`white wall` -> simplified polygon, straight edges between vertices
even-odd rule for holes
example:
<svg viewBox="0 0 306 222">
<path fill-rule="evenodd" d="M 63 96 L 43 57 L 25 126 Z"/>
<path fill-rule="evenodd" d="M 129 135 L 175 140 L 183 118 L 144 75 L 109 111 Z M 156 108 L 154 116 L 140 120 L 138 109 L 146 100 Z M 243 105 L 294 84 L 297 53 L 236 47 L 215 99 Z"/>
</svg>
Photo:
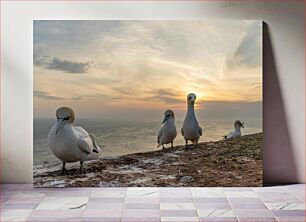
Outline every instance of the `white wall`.
<svg viewBox="0 0 306 222">
<path fill-rule="evenodd" d="M 305 66 L 304 33 L 304 1 L 290 1 L 207 1 L 177 1 L 115 2 L 99 1 L 94 2 L 68 1 L 43 2 L 35 1 L 1 1 L 1 108 L 1 182 L 32 182 L 32 127 L 32 27 L 32 19 L 39 19 L 257 19 L 265 21 L 268 25 L 269 35 L 265 37 L 265 48 L 264 62 L 265 66 L 264 81 L 264 93 L 265 97 L 264 106 L 264 138 L 265 142 L 264 153 L 264 178 L 266 183 L 278 183 L 305 182 L 305 79 L 304 70 Z"/>
</svg>

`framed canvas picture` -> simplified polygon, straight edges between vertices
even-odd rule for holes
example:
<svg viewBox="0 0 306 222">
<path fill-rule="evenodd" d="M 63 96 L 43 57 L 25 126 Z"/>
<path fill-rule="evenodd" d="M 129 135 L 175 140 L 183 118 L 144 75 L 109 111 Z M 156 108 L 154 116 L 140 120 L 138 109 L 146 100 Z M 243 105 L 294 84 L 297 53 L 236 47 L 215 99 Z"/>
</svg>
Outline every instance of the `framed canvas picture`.
<svg viewBox="0 0 306 222">
<path fill-rule="evenodd" d="M 254 20 L 34 20 L 33 24 L 34 116 L 34 183 L 35 187 L 97 187 L 166 186 L 170 187 L 183 186 L 203 187 L 224 186 L 262 186 L 262 162 L 263 144 L 262 119 L 262 22 Z"/>
</svg>

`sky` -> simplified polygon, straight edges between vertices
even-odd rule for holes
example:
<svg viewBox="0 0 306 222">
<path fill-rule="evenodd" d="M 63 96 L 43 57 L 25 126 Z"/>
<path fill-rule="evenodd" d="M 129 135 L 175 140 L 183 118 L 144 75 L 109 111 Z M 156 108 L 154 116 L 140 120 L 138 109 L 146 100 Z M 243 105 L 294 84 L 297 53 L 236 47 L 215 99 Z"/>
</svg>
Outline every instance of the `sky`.
<svg viewBox="0 0 306 222">
<path fill-rule="evenodd" d="M 233 20 L 145 21 L 82 20 L 34 20 L 33 25 L 34 117 L 54 117 L 55 110 L 61 106 L 69 106 L 73 108 L 78 116 L 84 118 L 129 119 L 161 119 L 165 109 L 173 109 L 179 118 L 183 118 L 186 111 L 186 95 L 191 92 L 197 94 L 196 108 L 198 115 L 207 117 L 238 116 L 260 117 L 262 108 L 262 21 Z"/>
</svg>

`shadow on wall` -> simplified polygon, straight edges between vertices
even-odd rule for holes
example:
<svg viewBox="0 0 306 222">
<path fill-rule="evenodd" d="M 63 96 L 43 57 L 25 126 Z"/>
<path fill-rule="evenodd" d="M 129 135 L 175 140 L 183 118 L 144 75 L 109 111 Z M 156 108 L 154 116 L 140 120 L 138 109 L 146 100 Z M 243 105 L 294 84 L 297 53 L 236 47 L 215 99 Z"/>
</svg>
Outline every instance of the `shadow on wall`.
<svg viewBox="0 0 306 222">
<path fill-rule="evenodd" d="M 264 22 L 263 25 L 263 97 L 264 95 L 263 104 L 264 109 L 263 114 L 264 150 L 264 185 L 286 184 L 298 182 L 297 171 L 293 154 L 292 145 L 289 133 L 285 110 L 279 82 L 277 70 L 275 62 L 272 43 L 270 37 L 268 24 Z"/>
</svg>

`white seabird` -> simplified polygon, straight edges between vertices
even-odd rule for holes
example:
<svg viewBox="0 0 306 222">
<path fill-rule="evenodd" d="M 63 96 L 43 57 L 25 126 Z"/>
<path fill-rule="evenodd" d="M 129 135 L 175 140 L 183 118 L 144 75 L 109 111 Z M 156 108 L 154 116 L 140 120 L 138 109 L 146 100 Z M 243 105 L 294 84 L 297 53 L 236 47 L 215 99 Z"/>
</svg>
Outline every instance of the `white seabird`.
<svg viewBox="0 0 306 222">
<path fill-rule="evenodd" d="M 65 175 L 67 171 L 66 172 L 65 164 L 80 161 L 80 167 L 76 173 L 76 175 L 83 173 L 83 164 L 85 160 L 87 160 L 88 156 L 91 155 L 93 156 L 93 152 L 97 153 L 101 153 L 101 149 L 97 145 L 95 141 L 95 136 L 92 134 L 88 134 L 83 128 L 78 126 L 74 126 L 75 115 L 72 109 L 68 107 L 62 107 L 58 108 L 56 112 L 57 122 L 50 130 L 48 137 L 48 145 L 52 152 L 56 157 L 62 161 L 63 165 L 59 175 Z"/>
<path fill-rule="evenodd" d="M 244 129 L 244 122 L 243 124 L 240 120 L 236 120 L 234 124 L 235 131 L 234 132 L 230 132 L 229 134 L 224 136 L 224 139 L 229 139 L 233 138 L 240 137 L 242 136 L 241 129 L 242 126 Z"/>
<path fill-rule="evenodd" d="M 157 139 L 158 146 L 156 147 L 162 146 L 164 150 L 164 144 L 168 144 L 171 143 L 171 147 L 173 148 L 173 142 L 176 137 L 177 133 L 176 129 L 175 122 L 174 112 L 171 110 L 167 110 L 164 112 L 164 116 L 163 125 L 158 132 Z"/>
<path fill-rule="evenodd" d="M 185 119 L 183 123 L 183 127 L 181 129 L 181 133 L 185 140 L 186 144 L 186 148 L 188 148 L 188 141 L 190 141 L 196 146 L 200 138 L 201 135 L 202 137 L 202 129 L 199 125 L 196 118 L 194 110 L 194 104 L 196 99 L 196 95 L 193 93 L 191 93 L 187 95 L 187 104 L 188 106 L 186 115 Z"/>
</svg>

